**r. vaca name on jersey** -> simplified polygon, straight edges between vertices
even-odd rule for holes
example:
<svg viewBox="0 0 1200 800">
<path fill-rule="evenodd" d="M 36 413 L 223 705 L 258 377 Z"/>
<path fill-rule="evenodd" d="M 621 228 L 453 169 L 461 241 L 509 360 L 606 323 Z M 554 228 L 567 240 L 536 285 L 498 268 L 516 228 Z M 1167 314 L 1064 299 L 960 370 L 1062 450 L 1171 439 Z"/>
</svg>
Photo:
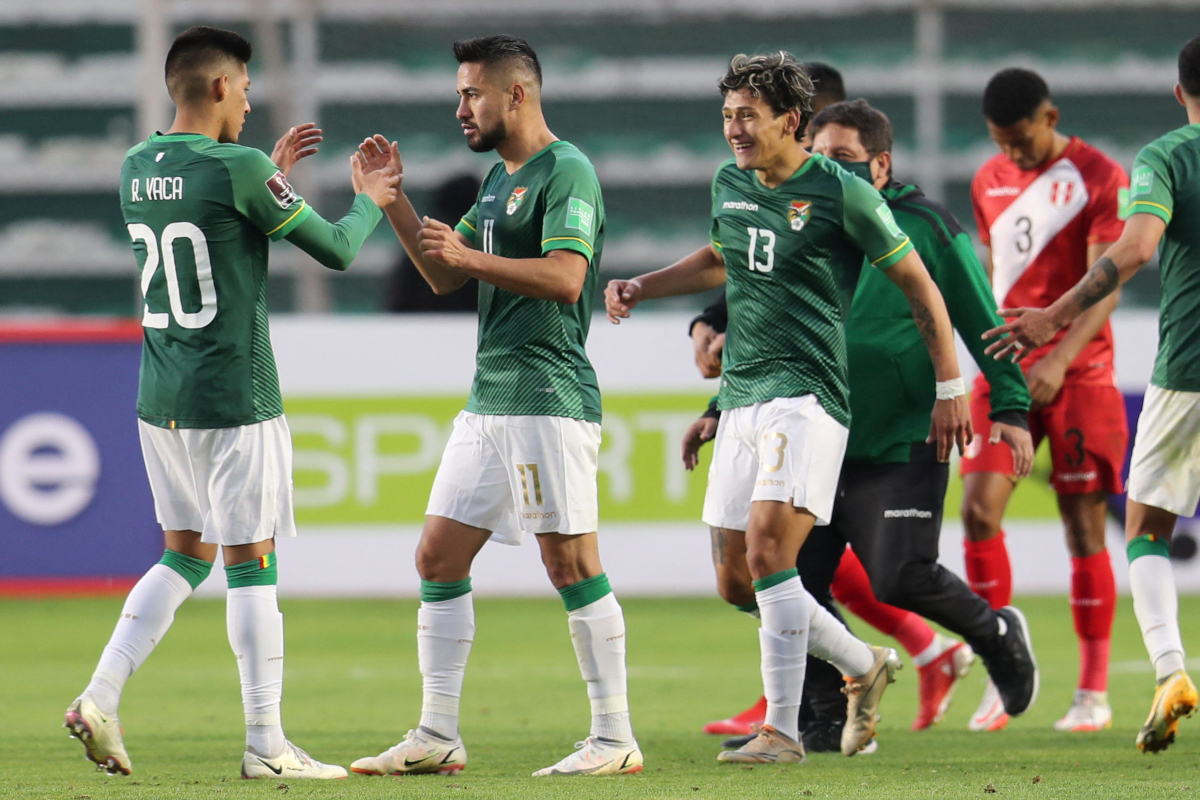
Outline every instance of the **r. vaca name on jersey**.
<svg viewBox="0 0 1200 800">
<path fill-rule="evenodd" d="M 131 197 L 134 202 L 139 202 L 145 200 L 179 200 L 183 198 L 183 178 L 174 176 L 155 176 L 146 179 L 133 178 L 131 185 Z"/>
</svg>

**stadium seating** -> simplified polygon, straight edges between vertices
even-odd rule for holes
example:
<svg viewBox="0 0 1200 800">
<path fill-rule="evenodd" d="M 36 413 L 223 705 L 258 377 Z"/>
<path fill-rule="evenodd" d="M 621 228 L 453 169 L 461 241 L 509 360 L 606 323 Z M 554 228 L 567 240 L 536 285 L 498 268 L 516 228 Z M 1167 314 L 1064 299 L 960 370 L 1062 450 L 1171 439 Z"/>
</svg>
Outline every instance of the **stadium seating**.
<svg viewBox="0 0 1200 800">
<path fill-rule="evenodd" d="M 710 174 L 728 151 L 721 137 L 714 83 L 729 53 L 785 48 L 807 59 L 826 60 L 844 71 L 850 96 L 864 96 L 890 114 L 897 132 L 897 173 L 943 195 L 964 222 L 970 221 L 968 183 L 973 169 L 993 152 L 980 116 L 978 94 L 991 71 L 1016 62 L 1042 69 L 1064 114 L 1063 130 L 1083 135 L 1128 165 L 1138 146 L 1184 121 L 1169 93 L 1181 32 L 1197 30 L 1200 11 L 1166 7 L 1138 11 L 1132 27 L 1128 8 L 1075 10 L 1000 2 L 955 3 L 947 9 L 915 2 L 759 2 L 751 16 L 703 2 L 629 4 L 524 2 L 516 12 L 464 21 L 430 0 L 393 4 L 354 1 L 320 4 L 318 74 L 291 76 L 314 91 L 327 138 L 318 163 L 303 165 L 327 215 L 336 216 L 349 200 L 344 157 L 362 136 L 378 131 L 401 141 L 410 189 L 419 205 L 442 176 L 463 168 L 482 172 L 493 156 L 467 153 L 454 120 L 452 40 L 502 30 L 528 37 L 546 63 L 546 112 L 552 129 L 590 154 L 604 183 L 609 222 L 604 275 L 630 274 L 665 263 L 705 242 Z M 137 0 L 81 0 L 56 4 L 11 0 L 0 13 L 0 314 L 29 310 L 131 315 L 137 308 L 137 291 L 115 194 L 122 153 L 148 132 L 135 129 L 139 73 L 136 45 Z M 368 311 L 378 308 L 381 282 L 397 251 L 386 225 L 378 230 L 351 272 L 328 279 L 335 310 Z M 203 21 L 253 33 L 253 26 L 236 4 L 174 4 L 173 31 Z M 281 248 L 270 296 L 274 309 L 297 308 L 292 284 L 301 258 Z M 265 90 L 258 84 L 244 142 L 268 149 L 273 141 Z M 937 152 L 944 187 L 918 157 Z M 934 127 L 919 122 L 932 108 Z"/>
</svg>

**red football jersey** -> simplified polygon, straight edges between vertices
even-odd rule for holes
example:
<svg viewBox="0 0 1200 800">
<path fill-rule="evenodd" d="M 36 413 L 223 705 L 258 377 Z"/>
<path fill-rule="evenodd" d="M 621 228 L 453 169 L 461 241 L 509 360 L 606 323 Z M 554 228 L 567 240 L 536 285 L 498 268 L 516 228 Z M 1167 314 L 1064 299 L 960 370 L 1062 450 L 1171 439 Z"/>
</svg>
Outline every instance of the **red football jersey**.
<svg viewBox="0 0 1200 800">
<path fill-rule="evenodd" d="M 1091 243 L 1117 241 L 1124 225 L 1119 218 L 1119 191 L 1129 185 L 1125 171 L 1109 157 L 1074 136 L 1062 155 L 1028 171 L 1020 168 L 1004 155 L 999 153 L 981 167 L 972 181 L 972 202 L 979 234 L 984 244 L 991 248 L 992 286 L 999 307 L 1047 307 L 1074 286 L 1087 270 L 1087 248 Z M 1112 383 L 1113 341 L 1109 323 L 1083 348 L 1068 370 L 1068 379 Z M 1022 362 L 1025 370 L 1047 353 L 1066 334 L 1062 330 L 1047 344 L 1027 356 Z"/>
</svg>

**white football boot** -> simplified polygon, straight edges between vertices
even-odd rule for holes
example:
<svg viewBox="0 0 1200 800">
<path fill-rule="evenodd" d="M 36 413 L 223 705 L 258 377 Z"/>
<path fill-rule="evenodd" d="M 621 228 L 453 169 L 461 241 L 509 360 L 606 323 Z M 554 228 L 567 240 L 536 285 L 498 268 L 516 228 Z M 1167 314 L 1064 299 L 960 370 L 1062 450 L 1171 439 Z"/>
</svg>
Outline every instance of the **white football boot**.
<svg viewBox="0 0 1200 800">
<path fill-rule="evenodd" d="M 644 763 L 642 754 L 636 742 L 613 742 L 589 735 L 584 741 L 576 743 L 577 750 L 554 765 L 534 772 L 533 777 L 561 775 L 612 775 L 637 773 L 643 770 Z"/>
<path fill-rule="evenodd" d="M 1003 702 L 994 683 L 989 679 L 986 686 L 985 691 L 978 707 L 970 719 L 968 727 L 972 731 L 997 731 L 1003 729 L 1011 718 L 1005 711 Z"/>
<path fill-rule="evenodd" d="M 1106 692 L 1076 690 L 1072 705 L 1064 717 L 1054 723 L 1054 729 L 1058 731 L 1071 732 L 1098 731 L 1111 727 L 1113 713 Z"/>
<path fill-rule="evenodd" d="M 377 756 L 358 759 L 351 764 L 351 772 L 367 775 L 396 775 L 433 773 L 446 775 L 460 772 L 466 766 L 467 754 L 460 736 L 451 741 L 419 729 L 407 731 L 405 739 Z"/>
<path fill-rule="evenodd" d="M 117 716 L 103 714 L 89 695 L 83 694 L 72 703 L 65 714 L 64 725 L 71 737 L 79 739 L 84 745 L 87 757 L 111 775 L 129 775 L 131 771 L 131 762 L 123 743 L 123 733 Z"/>
<path fill-rule="evenodd" d="M 314 759 L 289 741 L 281 755 L 271 758 L 265 758 L 248 751 L 244 754 L 241 767 L 241 776 L 245 779 L 274 778 L 293 779 L 342 779 L 348 776 L 346 769 L 340 766 L 325 764 Z"/>
</svg>

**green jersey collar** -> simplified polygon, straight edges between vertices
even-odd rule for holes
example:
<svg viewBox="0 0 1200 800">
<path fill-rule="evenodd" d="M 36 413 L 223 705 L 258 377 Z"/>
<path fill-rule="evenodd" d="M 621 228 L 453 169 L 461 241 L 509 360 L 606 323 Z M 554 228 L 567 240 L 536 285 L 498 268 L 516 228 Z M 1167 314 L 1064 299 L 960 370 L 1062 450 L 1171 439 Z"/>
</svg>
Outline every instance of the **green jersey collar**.
<svg viewBox="0 0 1200 800">
<path fill-rule="evenodd" d="M 505 173 L 510 177 L 515 175 L 527 167 L 527 166 L 559 144 L 566 144 L 565 140 L 556 139 L 545 147 L 538 151 L 527 159 L 517 170 L 512 173 Z"/>
<path fill-rule="evenodd" d="M 177 141 L 191 141 L 195 140 L 212 139 L 204 134 L 192 133 L 168 133 L 154 132 L 148 139 L 152 142 Z"/>
<path fill-rule="evenodd" d="M 789 177 L 777 186 L 773 188 L 767 187 L 761 180 L 757 174 L 757 170 L 750 170 L 753 174 L 753 179 L 758 187 L 767 191 L 773 192 L 778 191 L 792 182 L 806 174 L 814 162 L 825 157 L 813 152 L 798 169 Z"/>
</svg>

